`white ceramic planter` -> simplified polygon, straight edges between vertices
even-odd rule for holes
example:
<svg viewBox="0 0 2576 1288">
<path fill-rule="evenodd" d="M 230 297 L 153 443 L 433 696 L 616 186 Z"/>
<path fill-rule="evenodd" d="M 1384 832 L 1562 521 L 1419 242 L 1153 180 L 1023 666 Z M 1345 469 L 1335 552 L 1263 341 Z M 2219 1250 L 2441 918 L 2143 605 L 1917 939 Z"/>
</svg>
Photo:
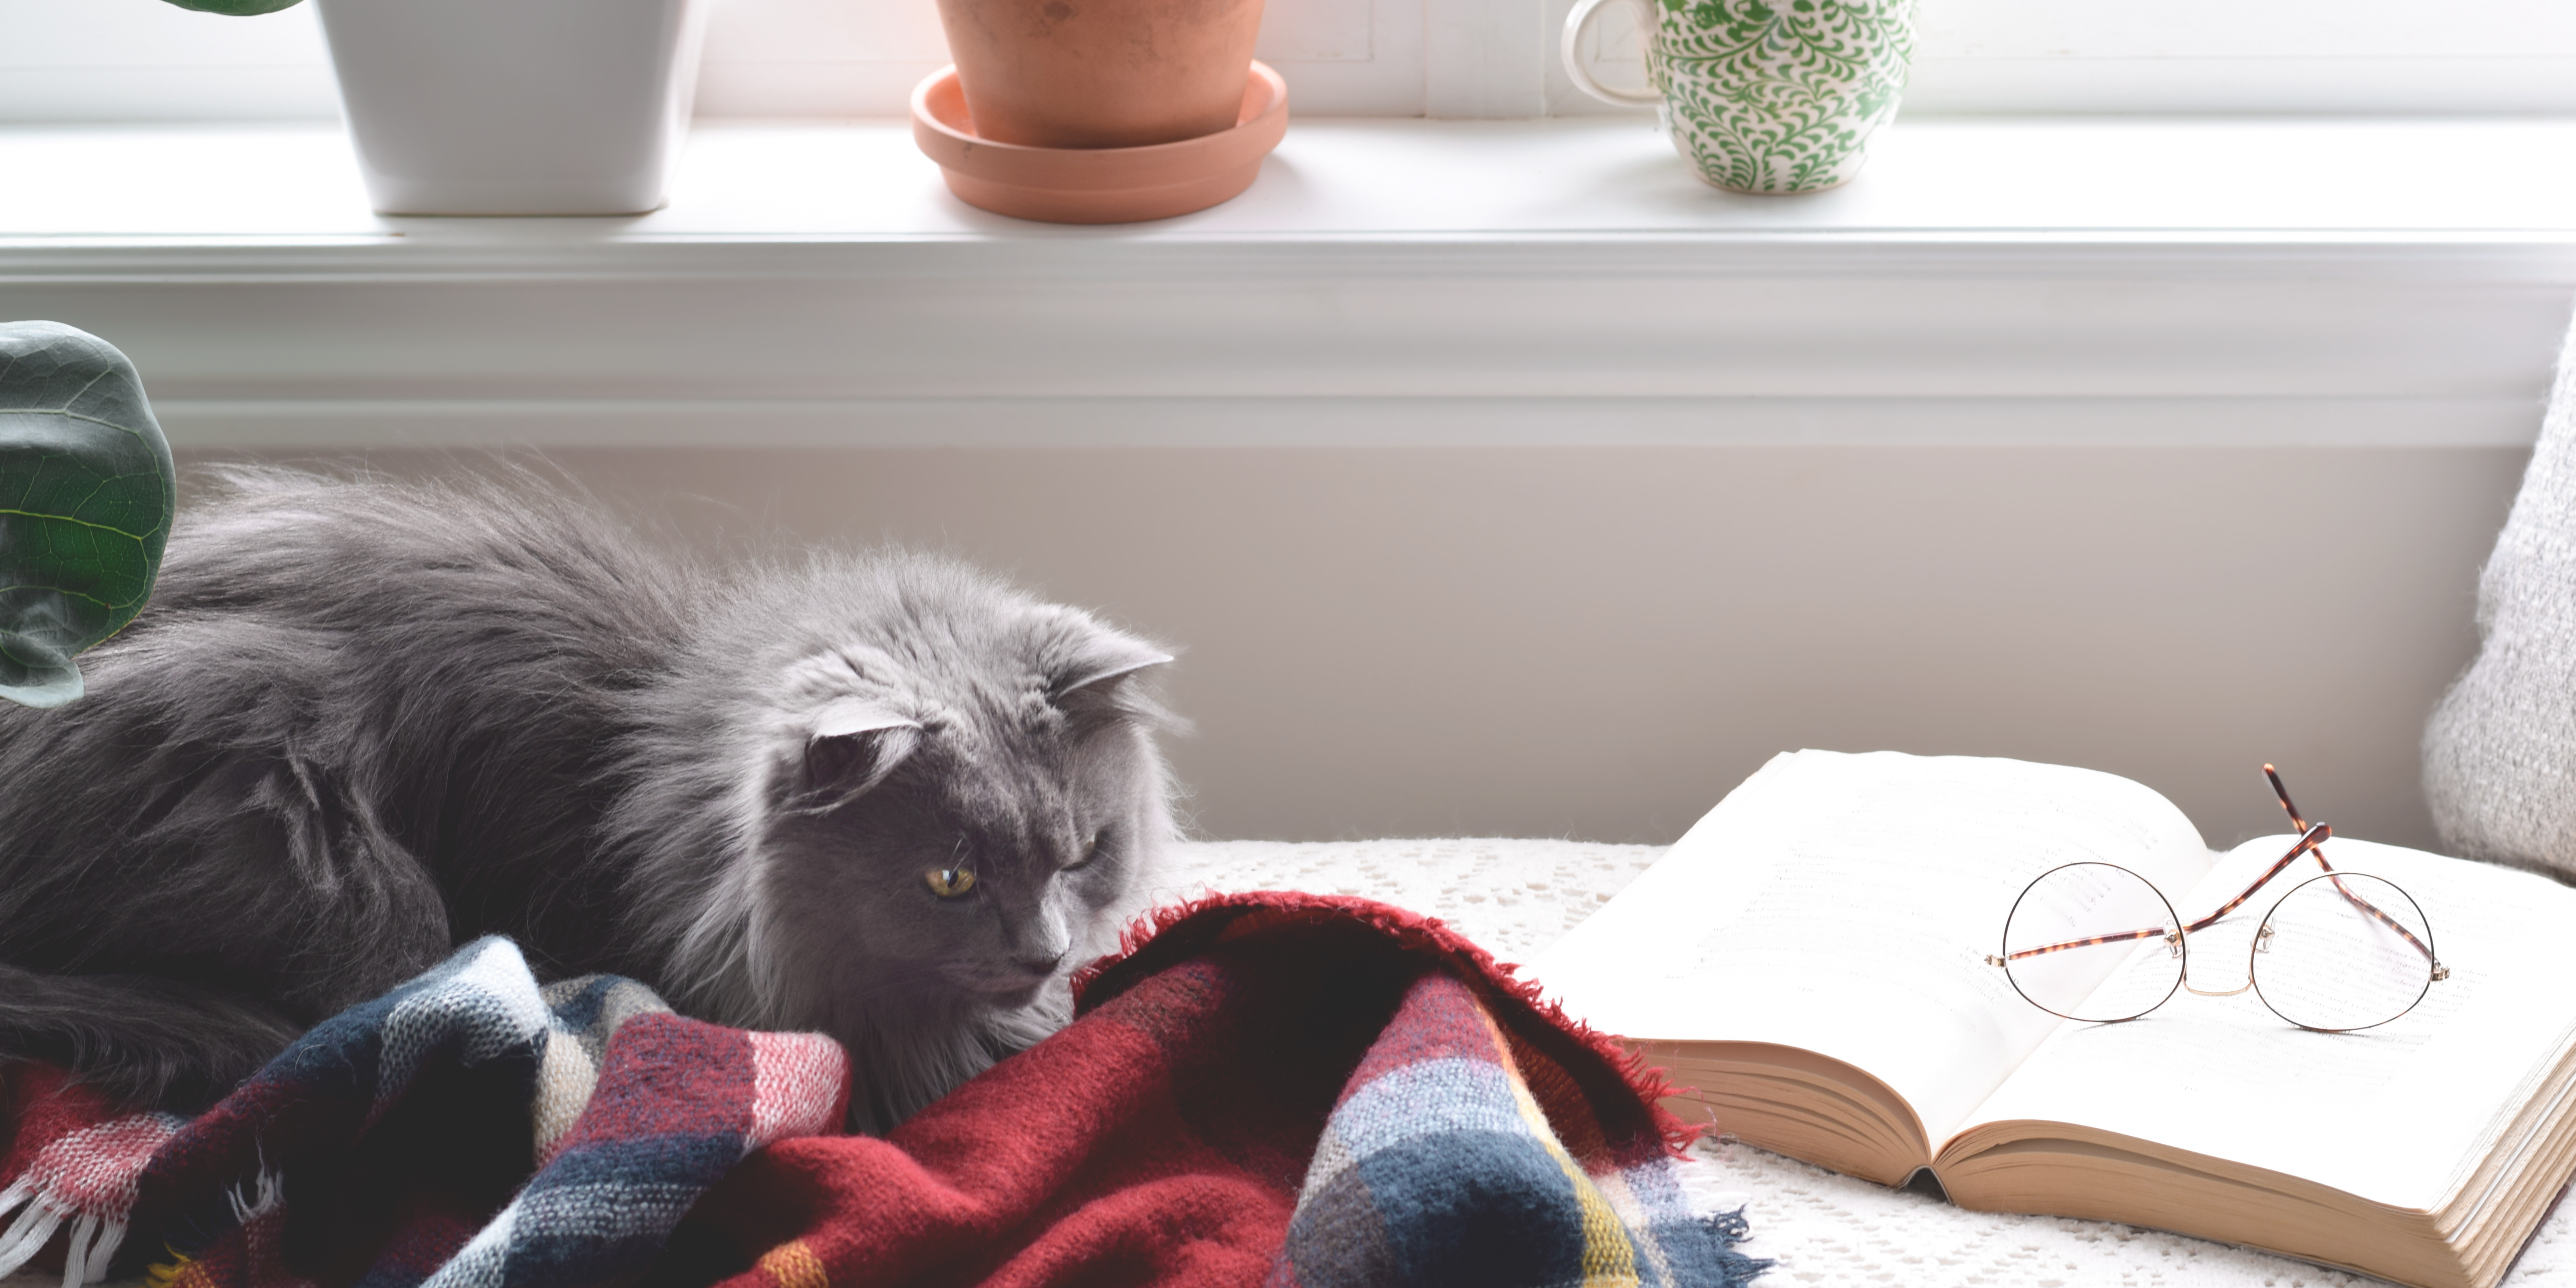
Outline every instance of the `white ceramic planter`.
<svg viewBox="0 0 2576 1288">
<path fill-rule="evenodd" d="M 645 212 L 663 204 L 667 174 L 686 135 L 700 58 L 708 0 L 318 0 L 348 122 L 372 203 L 382 213 L 427 215 L 604 215 Z"/>
</svg>

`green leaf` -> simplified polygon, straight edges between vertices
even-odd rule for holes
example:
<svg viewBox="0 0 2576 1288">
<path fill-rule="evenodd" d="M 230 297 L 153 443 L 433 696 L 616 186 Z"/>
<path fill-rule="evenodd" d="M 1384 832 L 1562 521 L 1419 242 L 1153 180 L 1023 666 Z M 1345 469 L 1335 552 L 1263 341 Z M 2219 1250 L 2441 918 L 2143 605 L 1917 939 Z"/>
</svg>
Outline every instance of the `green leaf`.
<svg viewBox="0 0 2576 1288">
<path fill-rule="evenodd" d="M 116 347 L 77 329 L 51 321 L 0 323 L 0 697 L 38 708 L 58 706 L 80 697 L 83 684 L 73 656 L 115 634 L 141 610 L 157 575 L 176 503 L 174 463 L 166 440 L 149 409 L 133 365 Z"/>
<path fill-rule="evenodd" d="M 184 9 L 234 16 L 252 16 L 274 12 L 291 7 L 299 0 L 167 0 L 171 4 Z"/>
</svg>

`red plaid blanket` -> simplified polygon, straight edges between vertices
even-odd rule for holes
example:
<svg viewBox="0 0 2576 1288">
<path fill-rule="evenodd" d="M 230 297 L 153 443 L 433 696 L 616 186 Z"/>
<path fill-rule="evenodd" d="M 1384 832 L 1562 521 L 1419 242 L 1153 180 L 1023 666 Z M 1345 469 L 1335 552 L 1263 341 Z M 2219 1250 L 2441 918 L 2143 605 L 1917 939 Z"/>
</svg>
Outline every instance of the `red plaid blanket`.
<svg viewBox="0 0 2576 1288">
<path fill-rule="evenodd" d="M 792 1035 L 747 1035 L 670 1016 L 631 982 L 592 979 L 538 991 L 507 943 L 484 940 L 414 984 L 325 1024 L 217 1109 L 195 1121 L 110 1114 L 51 1070 L 20 1068 L 10 1078 L 1 1129 L 0 1262 L 52 1245 L 71 1283 L 153 1263 L 174 1288 L 506 1288 L 726 1281 L 726 1288 L 859 1288 L 863 1285 L 1270 1285 L 1741 1285 L 1763 1266 L 1735 1251 L 1741 1217 L 1693 1211 L 1678 1183 L 1671 1153 L 1688 1134 L 1655 1106 L 1660 1085 L 1608 1042 L 1568 1024 L 1484 954 L 1433 921 L 1362 901 L 1264 893 L 1217 898 L 1170 912 L 1079 981 L 1077 1022 L 974 1080 L 883 1139 L 815 1134 L 838 1115 L 839 1053 Z"/>
<path fill-rule="evenodd" d="M 856 1288 L 860 1285 L 1269 1285 L 1273 1288 L 1401 1288 L 1405 1285 L 1741 1285 L 1764 1267 L 1731 1248 L 1745 1230 L 1740 1216 L 1691 1211 L 1672 1165 L 1689 1133 L 1657 1107 L 1661 1082 L 1604 1039 L 1573 1026 L 1474 946 L 1433 921 L 1368 901 L 1267 893 L 1220 897 L 1162 914 L 1151 937 L 1077 982 L 1080 1018 L 1068 1029 L 953 1092 L 883 1140 L 843 1137 L 782 1141 L 736 1169 L 699 1210 L 740 1249 L 767 1249 L 725 1288 Z"/>
</svg>

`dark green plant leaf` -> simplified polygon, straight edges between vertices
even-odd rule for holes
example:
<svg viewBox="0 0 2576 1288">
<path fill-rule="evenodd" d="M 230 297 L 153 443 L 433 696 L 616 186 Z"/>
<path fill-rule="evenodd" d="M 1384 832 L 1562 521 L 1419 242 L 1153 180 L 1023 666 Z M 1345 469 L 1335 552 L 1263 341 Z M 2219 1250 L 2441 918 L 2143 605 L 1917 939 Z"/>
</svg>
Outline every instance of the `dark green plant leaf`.
<svg viewBox="0 0 2576 1288">
<path fill-rule="evenodd" d="M 77 329 L 51 321 L 0 323 L 0 697 L 36 707 L 57 707 L 80 696 L 83 684 L 73 656 L 111 636 L 133 618 L 147 599 L 159 569 L 176 502 L 174 461 L 130 361 L 112 345 Z"/>
<path fill-rule="evenodd" d="M 235 16 L 252 16 L 269 13 L 291 7 L 299 0 L 167 0 L 179 8 Z"/>
</svg>

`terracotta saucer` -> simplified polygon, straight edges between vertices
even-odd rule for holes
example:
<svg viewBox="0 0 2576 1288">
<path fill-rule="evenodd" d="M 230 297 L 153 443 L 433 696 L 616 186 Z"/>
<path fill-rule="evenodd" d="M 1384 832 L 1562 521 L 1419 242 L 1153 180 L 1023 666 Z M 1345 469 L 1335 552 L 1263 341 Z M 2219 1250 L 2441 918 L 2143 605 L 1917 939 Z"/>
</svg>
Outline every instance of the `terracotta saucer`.
<svg viewBox="0 0 2576 1288">
<path fill-rule="evenodd" d="M 1236 127 L 1209 135 L 1158 145 L 1116 148 L 1056 148 L 989 142 L 976 137 L 954 65 L 936 72 L 915 87 L 911 101 L 913 135 L 920 150 L 941 166 L 946 182 L 957 197 L 979 208 L 1020 218 L 1062 223 L 1115 223 L 1167 218 L 1211 207 L 1244 191 L 1257 175 L 1262 160 L 1283 138 L 1288 118 L 1286 85 L 1273 68 L 1253 61 Z"/>
</svg>

